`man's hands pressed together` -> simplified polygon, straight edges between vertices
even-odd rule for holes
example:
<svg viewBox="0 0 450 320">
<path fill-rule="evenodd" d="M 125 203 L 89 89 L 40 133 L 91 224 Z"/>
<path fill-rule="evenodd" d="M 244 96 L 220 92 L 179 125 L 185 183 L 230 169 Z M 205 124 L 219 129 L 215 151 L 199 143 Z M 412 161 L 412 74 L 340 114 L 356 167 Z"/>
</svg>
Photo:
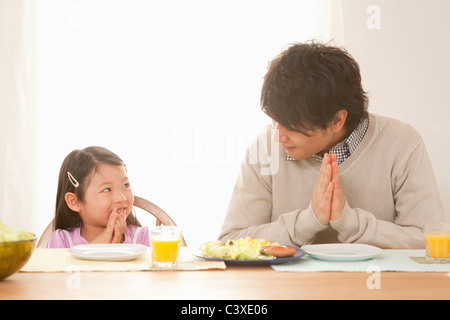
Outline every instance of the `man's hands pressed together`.
<svg viewBox="0 0 450 320">
<path fill-rule="evenodd" d="M 311 206 L 317 218 L 322 225 L 329 225 L 329 222 L 337 220 L 341 217 L 346 201 L 344 192 L 340 184 L 336 158 L 336 154 L 331 154 L 325 153 L 323 159 L 321 168 L 318 180 L 313 190 Z"/>
</svg>

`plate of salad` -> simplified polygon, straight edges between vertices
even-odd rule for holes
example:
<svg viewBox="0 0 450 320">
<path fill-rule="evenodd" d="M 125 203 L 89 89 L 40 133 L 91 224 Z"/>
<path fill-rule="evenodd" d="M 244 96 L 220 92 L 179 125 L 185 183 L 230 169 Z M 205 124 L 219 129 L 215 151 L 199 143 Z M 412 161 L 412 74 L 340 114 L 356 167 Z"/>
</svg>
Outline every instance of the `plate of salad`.
<svg viewBox="0 0 450 320">
<path fill-rule="evenodd" d="M 299 248 L 288 247 L 280 246 L 277 242 L 271 243 L 263 239 L 253 239 L 248 237 L 235 240 L 228 240 L 224 242 L 218 240 L 205 242 L 197 249 L 192 252 L 193 255 L 199 258 L 212 261 L 223 261 L 228 264 L 280 264 L 296 260 L 304 256 L 306 252 Z M 286 249 L 290 249 L 289 256 L 276 256 L 273 254 L 278 254 L 277 251 L 289 251 Z"/>
</svg>

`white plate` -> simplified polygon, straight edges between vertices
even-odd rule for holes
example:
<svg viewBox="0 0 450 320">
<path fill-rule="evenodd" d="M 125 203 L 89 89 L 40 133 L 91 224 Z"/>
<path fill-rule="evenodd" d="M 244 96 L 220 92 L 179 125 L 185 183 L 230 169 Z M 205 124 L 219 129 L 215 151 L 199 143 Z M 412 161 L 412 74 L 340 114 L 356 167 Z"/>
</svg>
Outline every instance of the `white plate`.
<svg viewBox="0 0 450 320">
<path fill-rule="evenodd" d="M 69 249 L 69 252 L 74 256 L 81 259 L 88 260 L 113 261 L 127 261 L 135 259 L 142 255 L 147 251 L 147 247 L 143 245 L 139 244 L 84 244 L 75 246 Z"/>
<path fill-rule="evenodd" d="M 335 261 L 357 261 L 368 260 L 373 258 L 382 253 L 382 249 L 373 246 L 362 244 L 350 244 L 339 243 L 335 244 L 322 244 L 308 245 L 302 246 L 303 250 L 314 258 L 322 260 Z"/>
</svg>

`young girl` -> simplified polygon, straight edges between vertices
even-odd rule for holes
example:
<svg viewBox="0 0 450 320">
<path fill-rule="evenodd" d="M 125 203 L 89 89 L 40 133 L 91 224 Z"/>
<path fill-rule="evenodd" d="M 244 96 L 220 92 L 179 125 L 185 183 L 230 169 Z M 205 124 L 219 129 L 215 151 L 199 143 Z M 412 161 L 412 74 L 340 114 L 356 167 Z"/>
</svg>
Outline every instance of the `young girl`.
<svg viewBox="0 0 450 320">
<path fill-rule="evenodd" d="M 148 228 L 139 226 L 140 224 L 132 213 L 134 198 L 126 172 L 125 164 L 118 156 L 107 149 L 102 147 L 89 147 L 84 149 L 72 151 L 65 159 L 60 169 L 56 201 L 55 220 L 55 229 L 49 241 L 48 248 L 68 248 L 79 244 L 96 243 L 137 243 L 149 246 Z"/>
</svg>

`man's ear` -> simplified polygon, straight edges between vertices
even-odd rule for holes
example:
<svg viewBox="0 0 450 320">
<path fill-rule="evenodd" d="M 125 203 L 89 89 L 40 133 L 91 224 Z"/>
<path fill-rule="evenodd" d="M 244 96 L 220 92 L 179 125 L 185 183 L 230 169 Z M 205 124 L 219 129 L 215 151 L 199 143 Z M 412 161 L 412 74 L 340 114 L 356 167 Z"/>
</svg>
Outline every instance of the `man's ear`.
<svg viewBox="0 0 450 320">
<path fill-rule="evenodd" d="M 76 212 L 80 212 L 81 210 L 80 202 L 79 202 L 77 197 L 74 193 L 70 192 L 67 192 L 65 195 L 65 199 L 66 203 L 71 210 Z"/>
<path fill-rule="evenodd" d="M 335 115 L 332 121 L 331 122 L 331 127 L 334 132 L 338 132 L 342 130 L 345 126 L 346 119 L 348 114 L 346 110 L 339 110 Z"/>
</svg>

